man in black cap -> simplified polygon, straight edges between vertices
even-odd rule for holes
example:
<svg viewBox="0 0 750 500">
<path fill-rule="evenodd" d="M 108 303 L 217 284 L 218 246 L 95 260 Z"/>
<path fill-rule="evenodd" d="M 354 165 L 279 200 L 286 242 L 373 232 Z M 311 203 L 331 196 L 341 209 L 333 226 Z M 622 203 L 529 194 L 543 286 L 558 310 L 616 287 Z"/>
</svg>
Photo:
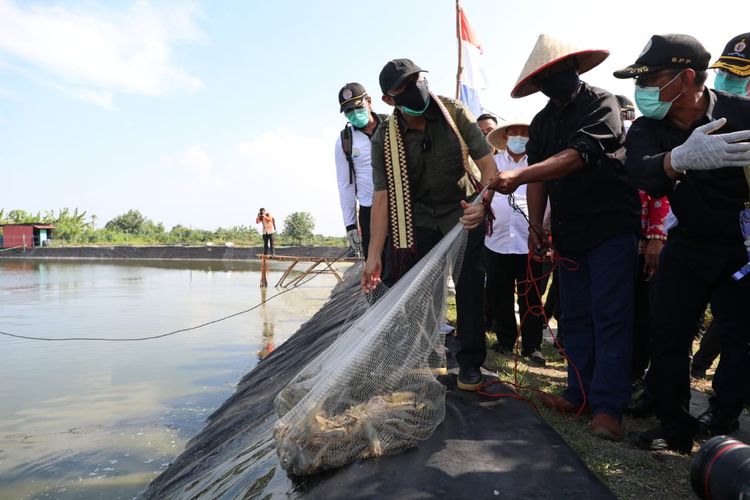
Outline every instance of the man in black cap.
<svg viewBox="0 0 750 500">
<path fill-rule="evenodd" d="M 750 329 L 747 325 L 747 308 L 750 303 L 750 277 L 735 279 L 731 276 L 747 262 L 745 243 L 738 217 L 750 195 L 741 167 L 750 164 L 750 100 L 705 88 L 710 55 L 698 40 L 686 34 L 653 35 L 635 63 L 614 73 L 616 78 L 635 78 L 635 102 L 643 115 L 634 122 L 626 138 L 626 169 L 634 182 L 653 196 L 667 196 L 679 223 L 671 230 L 661 255 L 652 290 L 651 366 L 647 380 L 662 426 L 635 436 L 635 445 L 648 450 L 670 449 L 690 454 L 694 437 L 699 431 L 709 434 L 727 434 L 739 428 L 737 418 L 750 397 Z M 690 386 L 689 379 L 690 354 L 695 326 L 709 301 L 721 334 L 721 360 L 713 382 L 715 396 L 710 398 L 710 408 L 696 420 L 689 413 Z"/>
<path fill-rule="evenodd" d="M 364 253 L 366 259 L 370 237 L 370 214 L 372 203 L 372 174 L 370 154 L 370 140 L 378 125 L 386 116 L 377 114 L 372 111 L 371 100 L 363 86 L 358 83 L 347 83 L 338 93 L 340 112 L 344 114 L 348 122 L 341 132 L 335 147 L 335 157 L 337 180 L 341 208 L 347 233 L 347 239 L 353 253 L 358 255 Z"/>
<path fill-rule="evenodd" d="M 482 381 L 481 367 L 486 355 L 483 319 L 483 299 L 484 274 L 481 262 L 485 212 L 482 203 L 470 207 L 467 202 L 497 170 L 488 145 L 473 116 L 460 102 L 431 93 L 420 68 L 409 59 L 396 59 L 387 63 L 379 75 L 384 102 L 397 108 L 386 124 L 377 129 L 372 140 L 372 158 L 374 190 L 369 254 L 362 277 L 362 286 L 365 291 L 371 291 L 381 278 L 382 264 L 381 254 L 389 231 L 391 247 L 382 280 L 387 284 L 393 283 L 430 250 L 448 232 L 460 221 L 470 231 L 459 278 L 456 285 L 457 329 L 460 348 L 456 356 L 459 366 L 458 387 L 464 390 L 477 390 Z M 469 154 L 481 173 L 481 184 L 476 169 L 468 161 Z M 394 149 L 402 154 L 390 154 Z"/>
<path fill-rule="evenodd" d="M 557 254 L 563 259 L 557 266 L 565 345 L 568 361 L 567 387 L 560 396 L 542 395 L 540 403 L 561 412 L 581 415 L 590 411 L 593 415 L 589 428 L 593 435 L 610 440 L 623 439 L 622 415 L 630 398 L 634 288 L 636 270 L 640 207 L 636 191 L 626 181 L 622 163 L 624 134 L 618 100 L 610 93 L 581 81 L 579 75 L 600 64 L 610 53 L 603 50 L 582 50 L 543 34 L 532 51 L 510 96 L 521 97 L 540 91 L 551 99 L 531 121 L 527 146 L 528 168 L 499 172 L 489 187 L 505 194 L 513 192 L 522 184 L 526 184 L 529 216 L 529 250 L 538 258 L 546 254 L 547 237 L 543 228 L 543 219 L 548 196 L 551 204 L 551 234 Z"/>
</svg>

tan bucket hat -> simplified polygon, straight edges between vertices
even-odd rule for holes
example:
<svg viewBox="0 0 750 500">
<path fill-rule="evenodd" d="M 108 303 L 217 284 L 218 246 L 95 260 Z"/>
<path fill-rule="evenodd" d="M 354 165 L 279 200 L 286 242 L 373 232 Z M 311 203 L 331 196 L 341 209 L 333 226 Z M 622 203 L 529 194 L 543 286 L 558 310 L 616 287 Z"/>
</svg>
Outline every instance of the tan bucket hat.
<svg viewBox="0 0 750 500">
<path fill-rule="evenodd" d="M 498 127 L 487 134 L 486 139 L 488 144 L 498 150 L 505 150 L 506 148 L 507 139 L 506 132 L 509 127 L 516 126 L 524 126 L 529 127 L 530 121 L 525 115 L 517 115 L 511 120 L 501 122 Z"/>
<path fill-rule="evenodd" d="M 532 78 L 547 69 L 565 60 L 573 58 L 579 75 L 584 73 L 597 66 L 609 56 L 609 50 L 583 50 L 571 44 L 545 34 L 541 34 L 538 39 L 527 60 L 514 88 L 511 93 L 511 97 L 516 98 L 527 96 L 540 90 L 538 86 L 533 82 Z"/>
</svg>

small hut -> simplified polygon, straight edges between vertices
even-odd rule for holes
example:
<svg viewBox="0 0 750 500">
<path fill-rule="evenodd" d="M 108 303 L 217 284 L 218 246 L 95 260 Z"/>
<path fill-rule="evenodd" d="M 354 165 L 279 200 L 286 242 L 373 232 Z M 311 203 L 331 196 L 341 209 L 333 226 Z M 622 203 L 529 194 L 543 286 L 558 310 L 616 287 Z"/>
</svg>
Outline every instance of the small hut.
<svg viewBox="0 0 750 500">
<path fill-rule="evenodd" d="M 48 245 L 52 237 L 53 230 L 55 229 L 54 225 L 39 223 L 26 223 L 24 224 L 5 224 L 0 226 L 3 228 L 2 243 L 2 248 L 28 248 Z"/>
</svg>

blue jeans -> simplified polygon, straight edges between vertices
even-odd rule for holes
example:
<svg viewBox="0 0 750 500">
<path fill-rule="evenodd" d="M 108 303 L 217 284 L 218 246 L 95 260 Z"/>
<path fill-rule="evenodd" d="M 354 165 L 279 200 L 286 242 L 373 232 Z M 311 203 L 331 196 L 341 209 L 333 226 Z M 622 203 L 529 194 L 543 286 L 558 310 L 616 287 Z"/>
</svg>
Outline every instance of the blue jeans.
<svg viewBox="0 0 750 500">
<path fill-rule="evenodd" d="M 634 310 L 634 288 L 637 269 L 637 235 L 625 234 L 608 239 L 592 249 L 581 252 L 562 252 L 561 256 L 572 260 L 578 265 L 578 269 L 568 269 L 569 264 L 559 263 L 560 295 L 562 314 L 561 320 L 565 335 L 565 348 L 572 364 L 568 365 L 568 385 L 562 396 L 569 401 L 580 404 L 585 394 L 594 414 L 604 412 L 620 420 L 631 395 L 631 368 Z"/>
</svg>

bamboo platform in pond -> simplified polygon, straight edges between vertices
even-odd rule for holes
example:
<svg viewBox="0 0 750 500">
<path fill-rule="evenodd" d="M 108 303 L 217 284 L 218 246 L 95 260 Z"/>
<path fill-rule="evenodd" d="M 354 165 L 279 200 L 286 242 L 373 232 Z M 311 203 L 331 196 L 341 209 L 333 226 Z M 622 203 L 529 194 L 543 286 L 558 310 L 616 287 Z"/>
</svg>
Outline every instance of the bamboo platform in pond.
<svg viewBox="0 0 750 500">
<path fill-rule="evenodd" d="M 355 257 L 347 257 L 335 259 L 320 257 L 284 256 L 257 255 L 261 260 L 261 274 L 260 287 L 265 289 L 268 285 L 267 279 L 269 268 L 269 261 L 276 261 L 289 262 L 289 265 L 275 286 L 286 288 L 296 286 L 302 282 L 308 276 L 322 274 L 330 274 L 336 277 L 339 283 L 343 281 L 342 277 L 334 266 L 335 262 L 346 262 L 353 263 L 358 262 L 363 259 Z M 288 278 L 292 272 L 299 263 L 311 263 L 308 267 L 297 276 L 292 279 Z"/>
</svg>

